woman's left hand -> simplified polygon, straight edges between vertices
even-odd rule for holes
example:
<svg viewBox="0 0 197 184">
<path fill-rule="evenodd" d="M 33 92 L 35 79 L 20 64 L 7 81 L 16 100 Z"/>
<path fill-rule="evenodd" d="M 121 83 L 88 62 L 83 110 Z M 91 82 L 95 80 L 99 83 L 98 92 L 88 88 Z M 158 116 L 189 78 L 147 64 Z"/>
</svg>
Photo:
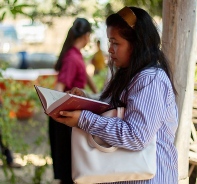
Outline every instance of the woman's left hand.
<svg viewBox="0 0 197 184">
<path fill-rule="evenodd" d="M 55 121 L 59 122 L 71 127 L 77 127 L 78 125 L 79 118 L 81 113 L 81 110 L 77 110 L 75 111 L 60 111 L 60 113 L 61 117 L 55 118 L 52 119 L 57 120 Z"/>
<path fill-rule="evenodd" d="M 73 94 L 79 96 L 86 97 L 86 96 L 85 92 L 81 89 L 76 87 L 74 87 L 69 91 L 65 91 L 71 94 Z"/>
</svg>

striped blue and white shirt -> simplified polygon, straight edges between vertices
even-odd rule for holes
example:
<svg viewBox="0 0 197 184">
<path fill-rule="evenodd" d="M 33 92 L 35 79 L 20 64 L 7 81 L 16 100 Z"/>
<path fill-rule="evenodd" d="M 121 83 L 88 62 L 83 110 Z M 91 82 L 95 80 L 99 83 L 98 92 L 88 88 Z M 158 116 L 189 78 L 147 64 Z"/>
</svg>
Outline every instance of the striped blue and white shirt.
<svg viewBox="0 0 197 184">
<path fill-rule="evenodd" d="M 132 150 L 142 150 L 152 139 L 156 133 L 157 137 L 156 146 L 157 144 L 157 171 L 155 176 L 153 179 L 136 181 L 114 182 L 113 184 L 178 184 L 178 174 L 177 151 L 174 145 L 175 134 L 178 124 L 178 114 L 175 100 L 175 96 L 169 79 L 165 72 L 161 69 L 149 68 L 136 75 L 131 83 L 129 87 L 129 95 L 126 97 L 123 91 L 121 98 L 127 104 L 124 119 L 122 120 L 116 117 L 115 118 L 103 117 L 86 110 L 82 111 L 79 121 L 78 126 L 82 129 L 105 140 L 109 144 L 118 147 L 120 147 Z"/>
</svg>

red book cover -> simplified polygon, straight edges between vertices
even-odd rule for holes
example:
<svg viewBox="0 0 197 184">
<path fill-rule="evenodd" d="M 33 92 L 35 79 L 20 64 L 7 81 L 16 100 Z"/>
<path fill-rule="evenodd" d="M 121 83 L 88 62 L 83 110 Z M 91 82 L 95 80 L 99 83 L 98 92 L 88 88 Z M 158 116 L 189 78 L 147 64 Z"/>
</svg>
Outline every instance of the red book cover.
<svg viewBox="0 0 197 184">
<path fill-rule="evenodd" d="M 69 111 L 78 110 L 88 110 L 96 114 L 101 114 L 106 111 L 110 109 L 110 105 L 104 102 L 99 101 L 83 97 L 74 95 L 67 93 L 61 92 L 54 90 L 49 89 L 38 86 L 34 86 L 36 90 L 41 102 L 46 114 L 53 117 L 56 117 L 60 116 L 59 113 L 61 111 L 65 111 L 65 110 Z"/>
</svg>

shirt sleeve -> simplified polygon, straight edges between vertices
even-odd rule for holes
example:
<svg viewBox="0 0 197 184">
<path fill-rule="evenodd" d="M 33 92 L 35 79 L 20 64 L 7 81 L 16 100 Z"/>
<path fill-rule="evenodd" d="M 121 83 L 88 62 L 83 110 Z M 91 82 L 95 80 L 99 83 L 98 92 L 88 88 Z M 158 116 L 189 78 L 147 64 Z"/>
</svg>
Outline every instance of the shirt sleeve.
<svg viewBox="0 0 197 184">
<path fill-rule="evenodd" d="M 112 118 L 107 117 L 103 117 L 99 115 L 94 114 L 89 111 L 82 111 L 79 121 L 78 126 L 82 129 L 88 132 L 101 138 L 109 144 L 115 146 L 124 148 L 132 150 L 142 150 L 154 137 L 161 126 L 164 120 L 166 108 L 166 101 L 168 89 L 168 86 L 163 83 L 158 77 L 147 76 L 136 81 L 130 90 L 129 88 L 129 93 L 127 101 L 127 105 L 124 117 L 124 119 L 122 120 L 116 117 Z"/>
</svg>

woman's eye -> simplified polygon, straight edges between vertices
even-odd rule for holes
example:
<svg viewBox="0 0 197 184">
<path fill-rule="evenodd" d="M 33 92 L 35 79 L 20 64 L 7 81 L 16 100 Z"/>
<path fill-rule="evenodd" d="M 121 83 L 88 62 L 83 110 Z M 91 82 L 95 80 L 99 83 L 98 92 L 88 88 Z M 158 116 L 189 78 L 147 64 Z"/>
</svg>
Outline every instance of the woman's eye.
<svg viewBox="0 0 197 184">
<path fill-rule="evenodd" d="M 116 42 L 109 42 L 109 45 L 118 45 L 118 43 Z"/>
</svg>

